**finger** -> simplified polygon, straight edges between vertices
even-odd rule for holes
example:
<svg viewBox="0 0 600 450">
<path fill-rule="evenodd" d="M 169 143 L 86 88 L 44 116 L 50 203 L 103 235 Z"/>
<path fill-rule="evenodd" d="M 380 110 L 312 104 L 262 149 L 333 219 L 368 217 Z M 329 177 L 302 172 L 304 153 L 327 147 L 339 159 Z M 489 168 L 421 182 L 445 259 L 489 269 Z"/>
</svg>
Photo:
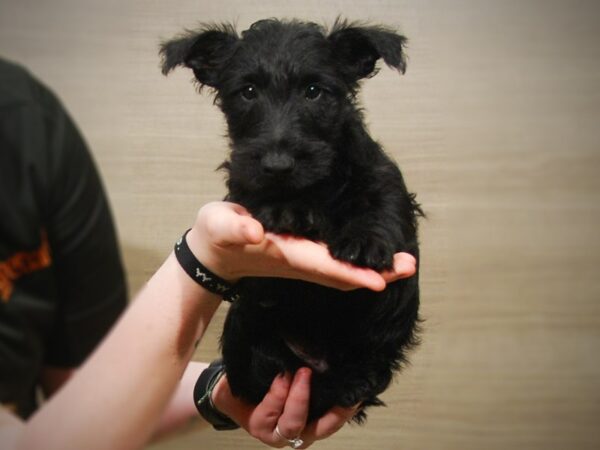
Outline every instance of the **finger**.
<svg viewBox="0 0 600 450">
<path fill-rule="evenodd" d="M 243 216 L 240 218 L 239 229 L 240 237 L 239 241 L 235 242 L 241 244 L 257 244 L 261 242 L 264 238 L 264 229 L 262 224 L 249 216 Z"/>
<path fill-rule="evenodd" d="M 285 403 L 284 410 L 277 423 L 278 430 L 282 436 L 288 439 L 293 439 L 300 436 L 306 425 L 308 414 L 310 395 L 310 388 L 311 370 L 308 368 L 300 368 L 296 373 L 290 387 L 287 399 Z M 274 436 L 279 439 L 280 438 L 274 430 Z"/>
<path fill-rule="evenodd" d="M 246 209 L 240 205 L 232 203 L 220 202 L 214 202 L 205 206 L 201 211 L 201 216 L 203 213 L 207 233 L 210 237 L 213 243 L 220 246 L 255 244 L 261 242 L 264 238 L 264 230 L 260 222 L 253 219 Z"/>
<path fill-rule="evenodd" d="M 264 229 L 261 223 L 254 219 L 252 217 L 251 213 L 243 206 L 239 204 L 230 202 L 223 202 L 241 217 L 240 225 L 242 229 L 242 232 L 247 241 L 243 243 L 252 244 L 259 244 L 264 238 Z"/>
<path fill-rule="evenodd" d="M 240 215 L 251 216 L 250 212 L 243 206 L 237 203 L 229 202 L 222 202 L 225 206 L 231 209 Z"/>
<path fill-rule="evenodd" d="M 356 413 L 359 407 L 358 405 L 350 408 L 334 407 L 321 417 L 315 421 L 312 422 L 305 428 L 303 436 L 305 443 L 305 447 L 313 442 L 317 440 L 324 439 L 332 435 L 343 427 Z"/>
<path fill-rule="evenodd" d="M 385 289 L 386 283 L 382 275 L 371 269 L 354 266 L 348 263 L 336 260 L 332 260 L 328 262 L 325 262 L 317 268 L 317 273 L 319 277 L 323 277 L 331 281 L 332 286 L 342 290 L 351 290 L 359 288 L 367 288 L 374 291 L 380 291 Z"/>
<path fill-rule="evenodd" d="M 380 273 L 387 283 L 400 279 L 411 277 L 416 273 L 416 260 L 414 256 L 405 252 L 399 252 L 394 255 L 393 269 Z"/>
<path fill-rule="evenodd" d="M 227 377 L 225 373 L 218 381 L 213 390 L 212 397 L 213 403 L 218 410 L 231 418 L 241 426 L 245 428 L 254 406 L 246 403 L 239 399 L 233 396 Z"/>
<path fill-rule="evenodd" d="M 279 235 L 266 233 L 267 240 L 272 243 L 272 250 L 275 255 L 285 260 L 292 269 L 288 276 L 292 278 L 301 278 L 331 287 L 342 289 L 353 289 L 364 287 L 378 291 L 385 288 L 385 281 L 381 275 L 370 269 L 357 267 L 345 262 L 334 259 L 325 245 L 287 235 Z"/>
<path fill-rule="evenodd" d="M 288 374 L 277 376 L 272 383 L 270 389 L 264 398 L 262 402 L 258 405 L 249 404 L 238 398 L 233 396 L 226 375 L 221 378 L 213 391 L 213 401 L 220 411 L 233 419 L 241 426 L 250 432 L 254 435 L 261 431 L 270 433 L 274 424 L 283 410 L 290 383 L 290 376 Z"/>
<path fill-rule="evenodd" d="M 246 420 L 242 419 L 246 423 L 241 425 L 250 432 L 250 434 L 266 442 L 272 440 L 272 435 L 277 422 L 283 411 L 291 384 L 291 376 L 287 372 L 286 374 L 277 376 L 274 380 L 269 390 L 261 402 L 256 407 L 252 409 Z"/>
</svg>

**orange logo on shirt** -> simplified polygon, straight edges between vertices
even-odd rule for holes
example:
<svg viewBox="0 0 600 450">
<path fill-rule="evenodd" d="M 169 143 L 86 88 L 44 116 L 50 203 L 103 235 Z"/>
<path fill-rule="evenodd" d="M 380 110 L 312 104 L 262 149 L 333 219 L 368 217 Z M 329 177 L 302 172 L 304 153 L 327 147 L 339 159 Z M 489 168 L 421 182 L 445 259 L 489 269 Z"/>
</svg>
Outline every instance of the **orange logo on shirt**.
<svg viewBox="0 0 600 450">
<path fill-rule="evenodd" d="M 0 298 L 3 302 L 7 302 L 12 294 L 14 287 L 14 282 L 21 276 L 50 266 L 51 262 L 50 249 L 46 234 L 42 231 L 41 244 L 37 250 L 18 252 L 9 257 L 6 261 L 0 261 Z"/>
</svg>

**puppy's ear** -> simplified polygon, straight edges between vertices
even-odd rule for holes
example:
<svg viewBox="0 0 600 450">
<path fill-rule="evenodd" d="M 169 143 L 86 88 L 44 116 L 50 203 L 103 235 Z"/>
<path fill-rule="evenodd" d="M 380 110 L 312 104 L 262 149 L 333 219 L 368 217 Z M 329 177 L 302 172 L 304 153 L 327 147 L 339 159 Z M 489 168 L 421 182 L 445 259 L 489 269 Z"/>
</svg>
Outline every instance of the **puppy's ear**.
<svg viewBox="0 0 600 450">
<path fill-rule="evenodd" d="M 231 55 L 238 39 L 235 29 L 230 25 L 224 24 L 206 27 L 198 31 L 189 31 L 169 41 L 163 42 L 160 47 L 160 53 L 162 57 L 162 73 L 166 75 L 177 66 L 181 65 L 192 69 L 199 82 L 218 89 L 218 75 L 224 64 Z"/>
<path fill-rule="evenodd" d="M 362 78 L 375 75 L 375 65 L 378 58 L 383 58 L 386 64 L 404 74 L 406 69 L 406 61 L 404 49 L 408 39 L 391 30 L 378 26 L 359 26 L 337 19 L 328 38 L 333 46 L 334 53 L 340 63 L 345 76 L 349 78 L 349 81 L 355 82 Z"/>
</svg>

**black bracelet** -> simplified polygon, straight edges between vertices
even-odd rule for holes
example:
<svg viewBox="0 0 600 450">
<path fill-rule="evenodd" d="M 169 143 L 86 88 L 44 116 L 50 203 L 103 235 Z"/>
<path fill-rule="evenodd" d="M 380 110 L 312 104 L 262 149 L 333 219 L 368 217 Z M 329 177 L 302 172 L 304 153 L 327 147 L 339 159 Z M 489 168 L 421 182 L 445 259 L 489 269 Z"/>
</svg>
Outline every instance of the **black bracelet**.
<svg viewBox="0 0 600 450">
<path fill-rule="evenodd" d="M 222 360 L 215 360 L 207 368 L 202 371 L 195 385 L 193 396 L 196 407 L 203 418 L 213 426 L 215 430 L 231 430 L 238 429 L 239 425 L 235 423 L 232 419 L 217 410 L 212 400 L 212 393 L 214 388 L 225 372 L 225 369 Z"/>
<path fill-rule="evenodd" d="M 225 300 L 229 302 L 234 302 L 241 297 L 233 285 L 215 274 L 198 261 L 190 249 L 186 241 L 187 234 L 190 230 L 188 229 L 180 239 L 176 242 L 174 247 L 175 255 L 180 265 L 191 278 L 203 287 L 210 292 L 220 295 Z"/>
</svg>

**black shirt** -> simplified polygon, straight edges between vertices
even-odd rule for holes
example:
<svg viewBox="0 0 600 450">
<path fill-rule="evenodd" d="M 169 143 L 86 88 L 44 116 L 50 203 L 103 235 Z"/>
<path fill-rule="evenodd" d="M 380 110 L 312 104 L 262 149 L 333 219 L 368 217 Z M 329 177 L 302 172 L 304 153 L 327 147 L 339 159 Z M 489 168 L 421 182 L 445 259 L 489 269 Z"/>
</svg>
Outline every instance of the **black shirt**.
<svg viewBox="0 0 600 450">
<path fill-rule="evenodd" d="M 75 367 L 81 363 L 102 338 L 126 305 L 126 284 L 114 227 L 106 197 L 97 171 L 85 143 L 73 122 L 55 96 L 22 68 L 0 59 L 0 402 L 12 408 L 25 419 L 36 408 L 35 389 L 42 366 Z"/>
</svg>

